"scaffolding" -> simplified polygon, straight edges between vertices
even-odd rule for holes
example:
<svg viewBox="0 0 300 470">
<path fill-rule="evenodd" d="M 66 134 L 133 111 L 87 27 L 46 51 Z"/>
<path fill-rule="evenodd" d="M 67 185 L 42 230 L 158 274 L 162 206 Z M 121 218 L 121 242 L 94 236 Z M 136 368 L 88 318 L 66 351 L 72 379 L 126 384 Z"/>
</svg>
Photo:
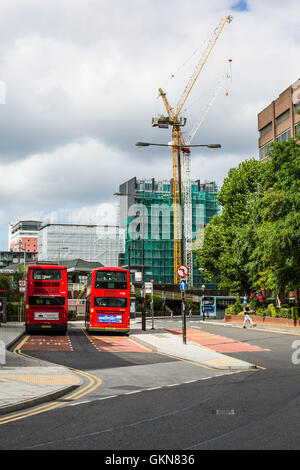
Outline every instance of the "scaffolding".
<svg viewBox="0 0 300 470">
<path fill-rule="evenodd" d="M 134 193 L 126 193 L 120 197 L 124 199 L 121 205 L 120 222 L 125 228 L 126 234 L 124 266 L 130 266 L 132 270 L 142 272 L 144 281 L 148 282 L 153 278 L 155 283 L 174 284 L 174 237 L 172 185 L 172 181 L 167 180 L 157 181 L 153 179 L 144 180 L 136 180 Z M 219 214 L 219 207 L 216 201 L 218 189 L 216 183 L 202 183 L 198 180 L 191 182 L 191 203 L 192 239 L 196 239 L 197 232 L 204 227 L 214 215 Z M 194 287 L 201 286 L 204 282 L 195 264 L 194 255 L 192 264 L 193 270 Z M 211 284 L 211 288 L 216 288 L 215 284 Z"/>
<path fill-rule="evenodd" d="M 98 262 L 106 266 L 119 266 L 119 255 L 125 251 L 125 234 L 124 230 L 118 226 L 73 224 L 54 224 L 48 223 L 43 226 L 39 232 L 38 244 L 39 248 L 38 261 L 52 261 L 59 262 L 63 260 L 80 259 L 91 262 Z"/>
</svg>

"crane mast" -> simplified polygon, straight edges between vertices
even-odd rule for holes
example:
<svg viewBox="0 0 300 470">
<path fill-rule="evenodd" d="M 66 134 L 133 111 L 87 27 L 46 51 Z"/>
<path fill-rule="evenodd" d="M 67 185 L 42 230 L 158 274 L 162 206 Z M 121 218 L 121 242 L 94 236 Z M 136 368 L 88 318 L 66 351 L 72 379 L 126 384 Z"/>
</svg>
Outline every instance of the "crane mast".
<svg viewBox="0 0 300 470">
<path fill-rule="evenodd" d="M 184 212 L 184 264 L 188 267 L 189 271 L 187 278 L 187 286 L 193 286 L 193 264 L 192 241 L 193 237 L 192 228 L 192 202 L 191 179 L 191 153 L 188 147 L 184 147 L 190 144 L 205 118 L 207 114 L 218 94 L 225 80 L 231 77 L 229 74 L 224 74 L 217 84 L 209 101 L 201 114 L 199 119 L 196 122 L 188 136 L 187 140 L 182 139 L 182 195 L 184 207 L 183 214 Z"/>
<path fill-rule="evenodd" d="M 173 210 L 174 232 L 174 246 L 173 250 L 174 258 L 174 285 L 180 281 L 177 272 L 178 267 L 183 263 L 182 219 L 183 196 L 182 191 L 182 138 L 181 127 L 185 125 L 186 119 L 179 116 L 188 97 L 195 83 L 219 37 L 226 23 L 230 23 L 233 17 L 229 15 L 224 20 L 223 18 L 213 32 L 212 36 L 208 43 L 206 48 L 197 64 L 195 69 L 186 86 L 179 100 L 175 111 L 168 101 L 166 94 L 160 87 L 159 92 L 165 106 L 167 112 L 167 116 L 162 116 L 152 119 L 152 127 L 165 127 L 172 126 L 172 156 L 173 184 L 172 188 L 173 192 Z M 186 245 L 185 250 L 189 257 L 190 273 L 193 269 L 192 262 L 192 255 L 191 244 L 192 240 L 188 239 L 188 246 Z M 192 224 L 192 219 L 191 210 L 187 209 L 187 214 L 184 213 L 184 221 L 186 216 L 190 227 Z M 188 203 L 191 205 L 191 201 Z"/>
</svg>

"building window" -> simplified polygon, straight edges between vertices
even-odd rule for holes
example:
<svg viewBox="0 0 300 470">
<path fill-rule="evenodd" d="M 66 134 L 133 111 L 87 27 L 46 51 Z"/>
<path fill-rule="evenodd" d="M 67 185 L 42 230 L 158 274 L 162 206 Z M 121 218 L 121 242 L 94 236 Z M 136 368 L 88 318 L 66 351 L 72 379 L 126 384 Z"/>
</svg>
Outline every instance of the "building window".
<svg viewBox="0 0 300 470">
<path fill-rule="evenodd" d="M 259 131 L 260 135 L 261 138 L 263 136 L 272 130 L 272 122 L 271 122 L 268 124 Z"/>
<path fill-rule="evenodd" d="M 298 134 L 299 132 L 300 134 L 300 120 L 299 122 L 295 124 L 294 129 L 294 135 Z"/>
<path fill-rule="evenodd" d="M 262 161 L 266 159 L 269 155 L 271 155 L 272 150 L 271 145 L 270 147 L 271 142 L 266 143 L 264 146 L 259 149 L 259 160 Z"/>
<path fill-rule="evenodd" d="M 291 130 L 289 129 L 283 132 L 283 133 L 276 137 L 276 141 L 279 142 L 285 141 L 289 139 L 288 138 L 292 137 L 291 136 Z"/>
<path fill-rule="evenodd" d="M 278 126 L 280 123 L 289 118 L 290 114 L 290 109 L 287 110 L 281 114 L 276 118 L 276 125 Z"/>
<path fill-rule="evenodd" d="M 294 109 L 295 115 L 299 109 L 300 111 L 300 102 L 295 104 L 294 105 Z"/>
</svg>

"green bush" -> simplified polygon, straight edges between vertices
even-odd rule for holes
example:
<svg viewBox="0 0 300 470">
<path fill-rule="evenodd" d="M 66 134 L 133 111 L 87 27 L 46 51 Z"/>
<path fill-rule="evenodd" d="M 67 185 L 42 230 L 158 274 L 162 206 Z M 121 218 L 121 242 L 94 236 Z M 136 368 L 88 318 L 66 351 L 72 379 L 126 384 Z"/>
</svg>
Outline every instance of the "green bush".
<svg viewBox="0 0 300 470">
<path fill-rule="evenodd" d="M 296 319 L 300 319 L 300 307 L 291 307 L 291 314 L 292 318 Z"/>
<path fill-rule="evenodd" d="M 255 311 L 259 309 L 261 305 L 261 304 L 258 298 L 256 297 L 252 297 L 249 302 L 250 306 L 250 309 Z"/>
<path fill-rule="evenodd" d="M 7 305 L 7 321 L 16 321 L 18 317 L 19 310 L 19 306 L 17 304 L 10 302 L 8 302 Z"/>
<path fill-rule="evenodd" d="M 236 302 L 228 307 L 225 311 L 226 314 L 237 315 L 242 312 L 243 312 L 244 308 L 244 307 L 239 297 L 236 297 Z"/>
<path fill-rule="evenodd" d="M 262 317 L 269 316 L 270 316 L 270 311 L 267 309 L 263 307 L 260 307 L 255 310 L 255 315 L 260 316 L 264 316 Z"/>
</svg>

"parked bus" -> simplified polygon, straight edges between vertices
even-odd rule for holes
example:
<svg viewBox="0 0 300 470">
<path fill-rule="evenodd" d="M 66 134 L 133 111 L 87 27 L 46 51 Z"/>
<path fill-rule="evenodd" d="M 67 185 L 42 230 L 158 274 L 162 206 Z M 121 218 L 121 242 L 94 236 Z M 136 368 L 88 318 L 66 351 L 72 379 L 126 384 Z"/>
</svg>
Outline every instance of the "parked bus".
<svg viewBox="0 0 300 470">
<path fill-rule="evenodd" d="M 129 270 L 115 267 L 104 267 L 95 269 L 88 277 L 87 282 L 87 294 L 86 309 L 85 324 L 87 332 L 113 331 L 127 334 L 130 329 L 130 277 Z"/>
<path fill-rule="evenodd" d="M 28 267 L 26 293 L 26 303 L 25 326 L 26 332 L 31 332 L 39 330 L 53 330 L 62 332 L 66 332 L 68 323 L 68 289 L 67 268 L 63 266 L 53 265 L 32 265 Z"/>
<path fill-rule="evenodd" d="M 212 318 L 223 319 L 225 315 L 225 311 L 228 307 L 236 302 L 236 297 L 232 296 L 203 296 L 201 299 L 201 314 L 208 318 Z"/>
</svg>

